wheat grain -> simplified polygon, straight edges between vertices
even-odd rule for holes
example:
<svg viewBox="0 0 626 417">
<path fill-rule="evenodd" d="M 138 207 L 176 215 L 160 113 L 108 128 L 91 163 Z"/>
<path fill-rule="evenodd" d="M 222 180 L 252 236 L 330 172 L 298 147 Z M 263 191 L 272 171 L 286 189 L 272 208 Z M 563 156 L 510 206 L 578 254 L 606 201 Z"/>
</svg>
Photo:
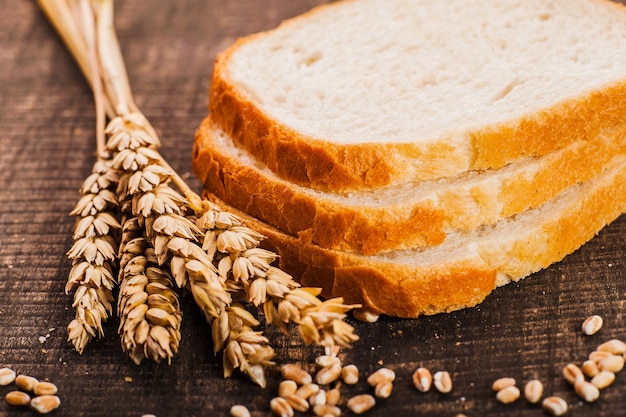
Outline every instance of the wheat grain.
<svg viewBox="0 0 626 417">
<path fill-rule="evenodd" d="M 527 401 L 532 404 L 537 404 L 541 399 L 543 395 L 543 389 L 544 391 L 543 385 L 540 380 L 534 379 L 527 382 L 524 387 L 524 395 Z"/>
<path fill-rule="evenodd" d="M 562 398 L 558 396 L 550 396 L 545 398 L 542 402 L 542 406 L 544 410 L 548 413 L 553 416 L 561 416 L 567 413 L 569 407 L 567 402 Z"/>
<path fill-rule="evenodd" d="M 33 388 L 33 393 L 38 396 L 41 395 L 53 395 L 57 393 L 58 389 L 56 385 L 50 382 L 44 381 L 40 381 L 42 382 L 37 382 Z"/>
<path fill-rule="evenodd" d="M 357 383 L 359 379 L 359 371 L 356 365 L 351 364 L 343 367 L 342 370 L 342 379 L 344 383 L 349 385 L 353 385 Z"/>
<path fill-rule="evenodd" d="M 5 395 L 5 399 L 6 403 L 12 406 L 27 406 L 30 404 L 31 398 L 28 394 L 22 391 L 10 391 Z"/>
<path fill-rule="evenodd" d="M 43 395 L 32 398 L 30 402 L 30 407 L 34 410 L 41 414 L 47 414 L 55 410 L 60 406 L 61 402 L 58 396 L 52 395 Z"/>
<path fill-rule="evenodd" d="M 326 392 L 326 404 L 331 406 L 335 406 L 340 403 L 341 397 L 341 393 L 339 389 L 340 384 L 337 384 L 335 388 L 331 389 Z"/>
<path fill-rule="evenodd" d="M 368 394 L 361 394 L 350 398 L 347 403 L 347 406 L 350 411 L 355 414 L 362 414 L 368 411 L 375 406 L 376 403 L 375 398 Z"/>
<path fill-rule="evenodd" d="M 230 412 L 230 416 L 233 417 L 250 417 L 251 415 L 249 411 L 245 406 L 241 405 L 235 405 L 231 407 Z"/>
<path fill-rule="evenodd" d="M 5 386 L 11 384 L 16 378 L 16 373 L 14 370 L 5 367 L 0 369 L 0 386 Z"/>
</svg>

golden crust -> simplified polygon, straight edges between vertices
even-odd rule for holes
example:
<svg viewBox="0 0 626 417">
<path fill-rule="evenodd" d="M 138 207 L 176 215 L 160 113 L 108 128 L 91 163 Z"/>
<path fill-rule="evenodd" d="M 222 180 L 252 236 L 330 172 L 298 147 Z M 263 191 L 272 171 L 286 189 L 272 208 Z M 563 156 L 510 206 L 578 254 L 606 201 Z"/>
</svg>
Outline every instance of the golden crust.
<svg viewBox="0 0 626 417">
<path fill-rule="evenodd" d="M 468 170 L 485 169 L 496 169 L 525 158 L 541 156 L 579 140 L 593 140 L 602 130 L 614 128 L 622 124 L 626 114 L 626 80 L 567 99 L 539 113 L 467 133 L 466 146 L 456 148 L 450 145 L 451 141 L 444 138 L 430 145 L 415 143 L 391 143 L 387 144 L 367 143 L 343 145 L 334 143 L 330 139 L 309 137 L 290 128 L 259 109 L 228 76 L 229 59 L 244 43 L 253 41 L 261 33 L 240 40 L 217 57 L 212 76 L 209 101 L 209 109 L 214 120 L 241 146 L 266 165 L 278 176 L 294 183 L 322 190 L 345 191 L 376 188 L 411 181 L 420 181 L 453 176 Z"/>
<path fill-rule="evenodd" d="M 626 164 L 622 163 L 607 174 L 602 174 L 592 187 L 556 216 L 546 212 L 546 220 L 534 225 L 530 230 L 519 231 L 519 236 L 509 236 L 508 241 L 482 245 L 478 251 L 468 249 L 463 256 L 433 264 L 425 264 L 393 261 L 381 256 L 369 257 L 325 249 L 284 233 L 227 205 L 205 190 L 205 197 L 243 218 L 251 227 L 267 236 L 266 246 L 280 254 L 280 266 L 304 285 L 322 287 L 324 297 L 342 296 L 347 303 L 360 303 L 367 311 L 401 317 L 413 317 L 451 311 L 479 304 L 496 286 L 519 280 L 562 259 L 594 237 L 596 233 L 626 210 Z"/>
<path fill-rule="evenodd" d="M 481 260 L 477 257 L 455 265 L 442 265 L 423 268 L 408 268 L 402 265 L 391 263 L 367 263 L 360 257 L 355 257 L 345 252 L 327 250 L 285 234 L 225 204 L 215 197 L 206 192 L 204 196 L 245 219 L 249 226 L 268 237 L 263 246 L 276 252 L 280 257 L 280 267 L 306 286 L 321 287 L 323 297 L 342 296 L 347 303 L 361 304 L 365 310 L 378 314 L 384 314 L 401 317 L 416 317 L 423 314 L 433 314 L 475 305 L 482 301 L 496 286 L 496 272 L 483 269 Z"/>
<path fill-rule="evenodd" d="M 553 198 L 569 186 L 590 179 L 599 173 L 614 155 L 626 153 L 626 124 L 615 131 L 586 142 L 579 141 L 548 157 L 544 157 L 540 167 L 530 175 L 522 169 L 500 175 L 498 185 L 487 181 L 469 186 L 461 179 L 440 192 L 436 203 L 432 198 L 416 199 L 408 197 L 404 202 L 379 206 L 371 206 L 343 204 L 303 191 L 300 187 L 267 174 L 253 166 L 249 166 L 221 151 L 212 139 L 214 128 L 210 116 L 202 124 L 196 134 L 193 163 L 194 170 L 206 188 L 226 203 L 282 230 L 325 248 L 348 251 L 370 255 L 386 251 L 442 244 L 449 230 L 469 230 L 523 212 Z"/>
</svg>

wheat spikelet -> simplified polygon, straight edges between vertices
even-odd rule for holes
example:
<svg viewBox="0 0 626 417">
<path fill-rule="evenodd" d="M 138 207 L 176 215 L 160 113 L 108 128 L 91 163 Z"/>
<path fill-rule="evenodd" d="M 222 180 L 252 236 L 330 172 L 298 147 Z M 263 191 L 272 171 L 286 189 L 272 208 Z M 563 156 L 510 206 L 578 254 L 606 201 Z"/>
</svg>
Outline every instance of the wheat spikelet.
<svg viewBox="0 0 626 417">
<path fill-rule="evenodd" d="M 265 367 L 273 364 L 274 350 L 269 344 L 269 340 L 258 331 L 252 329 L 260 324 L 240 303 L 234 303 L 222 312 L 212 323 L 212 334 L 215 354 L 224 348 L 223 363 L 224 377 L 228 377 L 232 374 L 233 370 L 238 368 L 249 376 L 253 381 L 262 387 L 266 387 Z"/>
</svg>

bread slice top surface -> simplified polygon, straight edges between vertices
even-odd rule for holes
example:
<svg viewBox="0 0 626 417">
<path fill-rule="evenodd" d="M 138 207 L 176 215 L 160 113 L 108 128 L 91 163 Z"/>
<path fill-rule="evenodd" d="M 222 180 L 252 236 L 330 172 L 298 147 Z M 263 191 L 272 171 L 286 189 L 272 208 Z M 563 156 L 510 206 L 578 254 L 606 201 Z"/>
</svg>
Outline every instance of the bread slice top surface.
<svg viewBox="0 0 626 417">
<path fill-rule="evenodd" d="M 286 22 L 277 29 L 248 38 L 228 53 L 225 75 L 260 109 L 272 118 L 304 135 L 341 144 L 414 142 L 427 143 L 439 140 L 465 140 L 463 133 L 540 112 L 557 104 L 605 87 L 626 78 L 626 10 L 609 0 L 461 0 L 441 1 L 419 0 L 353 0 L 335 3 Z"/>
</svg>

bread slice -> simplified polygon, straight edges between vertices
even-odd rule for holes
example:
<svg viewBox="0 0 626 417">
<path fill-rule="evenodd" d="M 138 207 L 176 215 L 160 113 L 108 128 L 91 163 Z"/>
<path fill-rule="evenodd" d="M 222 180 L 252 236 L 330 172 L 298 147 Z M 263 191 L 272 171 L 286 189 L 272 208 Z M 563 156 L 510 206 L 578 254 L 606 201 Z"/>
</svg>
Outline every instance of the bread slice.
<svg viewBox="0 0 626 417">
<path fill-rule="evenodd" d="M 602 129 L 622 124 L 626 113 L 626 8 L 608 0 L 460 0 L 442 1 L 420 0 L 357 0 L 334 2 L 281 24 L 277 29 L 243 38 L 216 58 L 210 93 L 210 110 L 215 121 L 244 148 L 283 179 L 322 190 L 348 191 L 450 177 L 469 170 L 498 168 L 522 159 L 547 154 L 577 141 L 594 139 Z"/>
<path fill-rule="evenodd" d="M 391 186 L 381 189 L 348 193 L 323 192 L 297 185 L 281 179 L 243 150 L 234 145 L 232 139 L 207 117 L 197 131 L 193 159 L 194 171 L 205 187 L 226 203 L 284 231 L 325 248 L 354 252 L 369 255 L 391 250 L 406 249 L 441 244 L 449 233 L 495 223 L 501 219 L 538 206 L 553 198 L 566 188 L 579 182 L 583 182 L 599 174 L 615 154 L 626 154 L 626 124 L 613 132 L 604 132 L 589 142 L 579 141 L 539 158 L 532 158 L 495 170 L 466 173 L 451 179 Z"/>
<path fill-rule="evenodd" d="M 325 296 L 343 296 L 348 303 L 361 303 L 366 310 L 378 314 L 407 317 L 446 312 L 478 304 L 496 287 L 521 279 L 560 260 L 592 238 L 602 228 L 626 211 L 626 157 L 621 155 L 614 158 L 601 175 L 587 182 L 570 187 L 556 198 L 535 209 L 501 221 L 493 226 L 452 234 L 441 245 L 422 249 L 395 251 L 380 255 L 366 256 L 324 249 L 291 236 L 225 204 L 205 190 L 205 196 L 245 219 L 251 227 L 266 235 L 268 246 L 279 254 L 281 267 L 298 279 L 305 285 L 323 287 Z"/>
</svg>

